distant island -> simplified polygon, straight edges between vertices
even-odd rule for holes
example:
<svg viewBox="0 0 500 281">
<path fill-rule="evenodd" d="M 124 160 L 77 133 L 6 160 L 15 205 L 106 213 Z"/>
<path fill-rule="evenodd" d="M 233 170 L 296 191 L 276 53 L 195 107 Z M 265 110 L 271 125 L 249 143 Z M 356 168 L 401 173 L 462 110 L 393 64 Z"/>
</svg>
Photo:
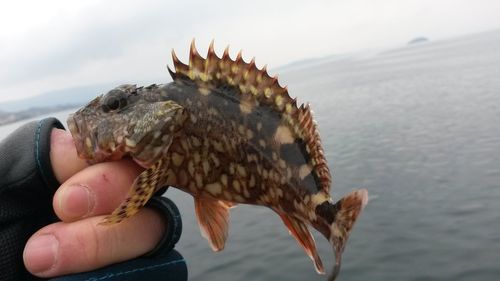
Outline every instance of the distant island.
<svg viewBox="0 0 500 281">
<path fill-rule="evenodd" d="M 417 44 L 427 42 L 429 41 L 429 39 L 425 37 L 417 37 L 411 40 L 406 44 L 410 45 Z"/>
</svg>

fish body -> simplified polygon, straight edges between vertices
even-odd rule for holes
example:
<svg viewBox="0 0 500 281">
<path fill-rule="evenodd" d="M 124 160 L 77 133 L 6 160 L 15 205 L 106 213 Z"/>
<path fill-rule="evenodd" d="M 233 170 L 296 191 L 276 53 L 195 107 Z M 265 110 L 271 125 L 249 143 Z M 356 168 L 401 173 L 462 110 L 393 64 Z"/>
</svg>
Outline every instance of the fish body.
<svg viewBox="0 0 500 281">
<path fill-rule="evenodd" d="M 251 204 L 269 207 L 279 215 L 288 229 L 312 260 L 318 273 L 324 273 L 324 269 L 308 226 L 312 226 L 323 234 L 331 243 L 337 259 L 329 279 L 334 280 L 339 271 L 342 252 L 352 227 L 368 200 L 367 190 L 354 191 L 334 204 L 330 195 L 331 177 L 321 144 L 318 129 L 308 105 L 299 105 L 288 94 L 286 87 L 280 87 L 276 77 L 270 77 L 265 69 L 257 69 L 254 60 L 248 63 L 243 60 L 240 52 L 235 60 L 231 59 L 227 47 L 221 58 L 217 56 L 211 43 L 206 59 L 199 55 L 192 41 L 189 65 L 182 64 L 172 51 L 175 71 L 168 69 L 174 81 L 167 84 L 138 87 L 134 85 L 122 85 L 95 99 L 67 119 L 79 155 L 92 163 L 117 160 L 128 155 L 146 169 L 135 181 L 125 202 L 104 220 L 105 224 L 117 223 L 137 212 L 157 190 L 164 186 L 173 186 L 191 194 L 194 198 L 197 218 L 202 232 L 215 252 L 223 250 L 228 233 L 229 210 L 238 204 Z"/>
</svg>

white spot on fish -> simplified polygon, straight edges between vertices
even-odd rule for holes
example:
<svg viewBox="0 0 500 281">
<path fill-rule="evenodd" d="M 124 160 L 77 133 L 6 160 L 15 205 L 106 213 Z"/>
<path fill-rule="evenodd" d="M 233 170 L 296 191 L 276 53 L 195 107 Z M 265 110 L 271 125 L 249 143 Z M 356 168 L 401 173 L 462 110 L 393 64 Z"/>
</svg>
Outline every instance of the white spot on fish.
<svg viewBox="0 0 500 281">
<path fill-rule="evenodd" d="M 288 127 L 289 126 L 282 125 L 278 127 L 276 133 L 275 132 L 274 138 L 278 143 L 283 144 L 290 144 L 294 142 L 294 138 L 291 131 Z"/>
<path fill-rule="evenodd" d="M 203 186 L 203 178 L 201 174 L 200 173 L 196 173 L 195 176 L 196 185 L 198 188 L 202 188 Z"/>
<path fill-rule="evenodd" d="M 247 129 L 246 136 L 248 140 L 253 138 L 253 132 L 249 129 Z"/>
<path fill-rule="evenodd" d="M 85 140 L 85 143 L 88 148 L 92 148 L 92 143 L 90 138 L 88 136 Z"/>
<path fill-rule="evenodd" d="M 211 91 L 207 88 L 202 88 L 204 87 L 200 88 L 199 89 L 200 95 L 201 93 L 204 97 L 205 96 L 209 95 Z"/>
<path fill-rule="evenodd" d="M 190 114 L 190 118 L 192 123 L 196 123 L 197 122 L 197 118 L 196 115 L 192 114 Z"/>
<path fill-rule="evenodd" d="M 202 163 L 202 165 L 205 176 L 208 176 L 208 174 L 210 170 L 210 166 L 207 160 L 204 160 Z"/>
<path fill-rule="evenodd" d="M 234 200 L 234 201 L 239 202 L 245 202 L 245 201 L 243 197 L 237 194 L 233 196 Z"/>
<path fill-rule="evenodd" d="M 222 174 L 220 178 L 221 179 L 221 183 L 225 186 L 229 185 L 228 184 L 228 178 L 226 174 Z"/>
<path fill-rule="evenodd" d="M 246 175 L 246 170 L 244 166 L 239 164 L 238 164 L 236 168 L 238 173 L 241 177 L 246 177 L 247 173 Z"/>
<path fill-rule="evenodd" d="M 206 190 L 211 194 L 215 196 L 216 195 L 220 194 L 222 191 L 222 186 L 220 182 L 214 182 L 216 183 L 207 184 L 205 187 Z"/>
<path fill-rule="evenodd" d="M 240 193 L 241 191 L 241 187 L 239 181 L 235 180 L 233 180 L 232 186 L 235 190 L 236 192 Z"/>
<path fill-rule="evenodd" d="M 194 169 L 194 164 L 192 160 L 191 159 L 188 163 L 188 171 L 191 176 L 195 175 L 194 174 L 195 168 Z"/>
<path fill-rule="evenodd" d="M 300 179 L 303 179 L 310 174 L 312 170 L 311 166 L 307 164 L 304 164 L 300 166 L 299 171 L 299 175 Z"/>
<path fill-rule="evenodd" d="M 252 106 L 250 102 L 248 101 L 242 101 L 239 106 L 241 112 L 245 114 L 247 114 L 251 112 L 252 110 Z"/>
<path fill-rule="evenodd" d="M 261 130 L 263 125 L 262 126 L 262 122 L 258 122 L 257 125 L 257 130 L 260 131 Z"/>
<path fill-rule="evenodd" d="M 135 147 L 137 144 L 135 141 L 128 138 L 126 138 L 125 141 L 126 146 L 131 147 Z"/>
<path fill-rule="evenodd" d="M 173 152 L 172 155 L 172 162 L 175 166 L 179 167 L 182 163 L 184 159 L 184 156 L 176 152 Z"/>
</svg>

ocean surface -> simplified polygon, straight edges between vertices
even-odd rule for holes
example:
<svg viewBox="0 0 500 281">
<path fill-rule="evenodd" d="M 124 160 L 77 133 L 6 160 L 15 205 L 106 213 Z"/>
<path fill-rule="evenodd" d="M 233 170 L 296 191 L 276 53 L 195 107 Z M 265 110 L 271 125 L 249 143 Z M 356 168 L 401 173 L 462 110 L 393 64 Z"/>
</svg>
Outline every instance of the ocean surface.
<svg viewBox="0 0 500 281">
<path fill-rule="evenodd" d="M 362 281 L 369 280 L 500 280 L 500 30 L 448 40 L 423 43 L 389 50 L 369 52 L 317 61 L 312 64 L 281 69 L 281 84 L 288 84 L 290 94 L 302 102 L 309 102 L 314 110 L 334 180 L 332 191 L 335 201 L 357 188 L 368 188 L 370 195 L 370 202 L 355 226 L 345 251 L 340 280 Z M 193 200 L 190 196 L 171 188 L 166 194 L 176 202 L 182 212 L 184 230 L 177 248 L 188 261 L 190 280 L 325 280 L 325 276 L 317 275 L 310 260 L 289 234 L 278 216 L 266 208 L 241 205 L 231 211 L 230 235 L 224 251 L 214 254 L 199 231 L 194 214 Z M 329 244 L 319 233 L 313 230 L 323 262 L 328 270 L 333 262 L 333 253 Z M 0 127 L 2 137 L 24 122 Z M 54 114 L 63 120 L 67 118 L 68 111 Z"/>
</svg>

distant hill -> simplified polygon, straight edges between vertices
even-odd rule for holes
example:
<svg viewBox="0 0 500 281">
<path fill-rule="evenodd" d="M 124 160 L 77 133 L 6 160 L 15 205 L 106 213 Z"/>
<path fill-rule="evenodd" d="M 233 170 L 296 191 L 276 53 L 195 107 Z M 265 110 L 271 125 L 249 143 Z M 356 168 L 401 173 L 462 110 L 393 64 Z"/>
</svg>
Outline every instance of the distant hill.
<svg viewBox="0 0 500 281">
<path fill-rule="evenodd" d="M 28 110 L 35 107 L 37 108 L 54 107 L 61 105 L 67 105 L 78 106 L 86 103 L 99 94 L 110 89 L 115 84 L 100 84 L 96 85 L 91 85 L 69 88 L 51 91 L 35 96 L 17 100 L 8 101 L 0 103 L 0 111 L 9 112 L 16 112 Z"/>
<path fill-rule="evenodd" d="M 71 108 L 77 107 L 79 105 L 66 104 L 68 105 L 59 105 L 44 107 L 32 107 L 25 110 L 15 111 L 17 112 L 12 112 L 0 111 L 0 126 L 26 119 L 54 112 L 56 112 Z"/>
<path fill-rule="evenodd" d="M 22 99 L 4 102 L 0 103 L 0 126 L 21 120 L 30 118 L 49 113 L 82 106 L 98 95 L 105 92 L 111 88 L 111 84 L 100 84 L 98 85 L 90 85 L 51 91 L 35 96 Z"/>
</svg>

